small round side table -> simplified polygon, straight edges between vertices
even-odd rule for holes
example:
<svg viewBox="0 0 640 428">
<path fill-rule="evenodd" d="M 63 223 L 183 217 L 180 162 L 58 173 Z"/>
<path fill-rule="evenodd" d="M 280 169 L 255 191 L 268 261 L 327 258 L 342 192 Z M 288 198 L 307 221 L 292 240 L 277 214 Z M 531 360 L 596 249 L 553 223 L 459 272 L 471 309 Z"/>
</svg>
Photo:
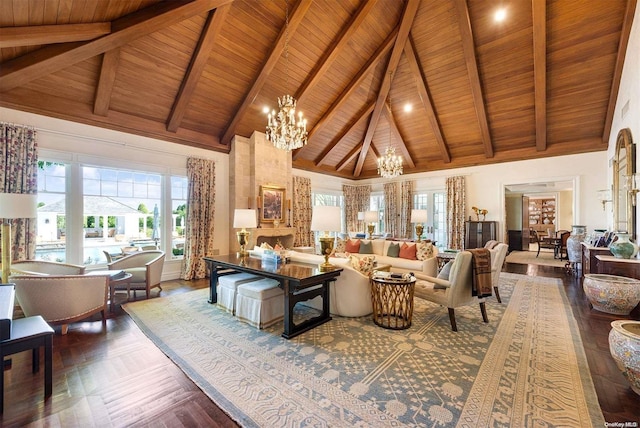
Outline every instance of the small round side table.
<svg viewBox="0 0 640 428">
<path fill-rule="evenodd" d="M 371 290 L 373 313 L 373 320 L 376 325 L 384 328 L 397 330 L 406 329 L 411 326 L 412 320 L 414 291 L 416 278 L 412 277 L 408 279 L 400 278 L 374 278 L 371 279 Z"/>
</svg>

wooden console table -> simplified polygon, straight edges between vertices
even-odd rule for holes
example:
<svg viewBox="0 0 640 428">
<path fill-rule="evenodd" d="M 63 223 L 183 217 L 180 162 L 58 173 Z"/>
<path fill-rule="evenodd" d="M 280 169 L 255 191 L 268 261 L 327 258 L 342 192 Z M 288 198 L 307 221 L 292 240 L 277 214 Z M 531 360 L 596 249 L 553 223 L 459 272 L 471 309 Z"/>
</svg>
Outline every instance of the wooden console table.
<svg viewBox="0 0 640 428">
<path fill-rule="evenodd" d="M 608 247 L 596 247 L 588 244 L 584 242 L 581 243 L 582 249 L 582 275 L 590 273 L 597 273 L 597 261 L 596 257 L 599 255 L 612 255 Z"/>
<path fill-rule="evenodd" d="M 635 258 L 627 259 L 617 258 L 612 255 L 596 255 L 596 265 L 597 269 L 595 273 L 615 275 L 638 279 L 640 279 L 640 260 Z"/>
<path fill-rule="evenodd" d="M 235 254 L 217 256 L 203 257 L 211 270 L 210 281 L 210 294 L 209 303 L 217 303 L 217 286 L 219 274 L 218 270 L 230 270 L 248 273 L 277 280 L 284 292 L 284 331 L 282 336 L 289 339 L 326 322 L 332 319 L 329 312 L 330 304 L 329 295 L 330 283 L 335 281 L 342 271 L 339 267 L 329 271 L 321 272 L 317 265 L 298 263 L 287 263 L 263 266 L 261 259 L 247 256 L 241 257 Z M 306 320 L 295 326 L 293 320 L 293 310 L 296 303 L 309 300 L 321 295 L 323 302 L 323 310 L 319 316 Z"/>
</svg>

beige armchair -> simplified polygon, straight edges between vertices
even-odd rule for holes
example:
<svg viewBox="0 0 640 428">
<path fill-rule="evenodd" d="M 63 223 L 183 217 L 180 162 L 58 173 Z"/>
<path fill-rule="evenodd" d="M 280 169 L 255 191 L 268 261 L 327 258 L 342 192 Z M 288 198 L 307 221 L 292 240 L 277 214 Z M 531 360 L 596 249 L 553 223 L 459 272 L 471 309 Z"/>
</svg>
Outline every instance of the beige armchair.
<svg viewBox="0 0 640 428">
<path fill-rule="evenodd" d="M 495 295 L 498 302 L 502 303 L 499 293 L 499 287 L 498 289 L 500 275 L 508 250 L 508 245 L 504 243 L 500 243 L 490 249 L 491 257 L 491 268 L 492 284 Z"/>
<path fill-rule="evenodd" d="M 37 275 L 81 275 L 85 273 L 85 266 L 72 264 L 54 262 L 42 260 L 25 260 L 23 261 L 14 261 L 11 265 L 11 271 L 12 275 L 16 274 Z"/>
<path fill-rule="evenodd" d="M 127 256 L 108 264 L 109 270 L 122 270 L 133 275 L 132 276 L 130 283 L 127 287 L 127 291 L 133 290 L 135 295 L 135 290 L 145 290 L 146 294 L 146 298 L 150 298 L 150 290 L 157 287 L 161 291 L 162 289 L 160 285 L 165 257 L 165 252 L 158 250 L 152 251 L 143 251 L 133 254 Z"/>
<path fill-rule="evenodd" d="M 56 325 L 61 325 L 63 336 L 68 330 L 68 324 L 83 319 L 100 312 L 104 324 L 108 299 L 109 276 L 61 275 L 14 275 L 8 280 L 15 284 L 16 298 L 25 316 L 41 315 L 47 322 Z"/>
<path fill-rule="evenodd" d="M 488 322 L 484 297 L 480 299 L 472 295 L 472 254 L 467 251 L 460 251 L 456 256 L 450 271 L 448 279 L 431 277 L 420 273 L 415 273 L 417 280 L 415 286 L 414 296 L 439 304 L 448 308 L 449 315 L 451 326 L 453 331 L 457 331 L 457 327 L 455 317 L 455 308 L 472 304 L 479 303 L 482 315 L 483 321 Z"/>
</svg>

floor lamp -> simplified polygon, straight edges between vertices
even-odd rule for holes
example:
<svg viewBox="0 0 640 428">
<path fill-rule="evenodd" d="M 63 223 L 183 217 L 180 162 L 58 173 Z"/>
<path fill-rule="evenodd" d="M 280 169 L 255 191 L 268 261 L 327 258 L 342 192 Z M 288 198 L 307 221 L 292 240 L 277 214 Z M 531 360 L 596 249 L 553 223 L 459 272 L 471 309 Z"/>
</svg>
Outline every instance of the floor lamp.
<svg viewBox="0 0 640 428">
<path fill-rule="evenodd" d="M 11 219 L 32 218 L 37 217 L 37 194 L 31 194 L 5 193 L 0 193 L 0 216 L 3 220 L 2 227 L 2 242 L 1 246 L 2 254 L 2 282 L 7 283 L 10 275 L 12 258 L 11 251 Z"/>
</svg>

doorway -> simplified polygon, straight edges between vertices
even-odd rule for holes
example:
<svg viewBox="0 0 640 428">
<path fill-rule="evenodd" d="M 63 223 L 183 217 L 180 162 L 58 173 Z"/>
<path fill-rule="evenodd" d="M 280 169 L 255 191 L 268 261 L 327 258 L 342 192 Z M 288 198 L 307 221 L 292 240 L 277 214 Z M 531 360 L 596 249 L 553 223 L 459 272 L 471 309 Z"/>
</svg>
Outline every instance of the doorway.
<svg viewBox="0 0 640 428">
<path fill-rule="evenodd" d="M 574 222 L 576 202 L 575 198 L 576 178 L 569 178 L 550 181 L 545 181 L 509 184 L 505 184 L 503 188 L 504 204 L 504 216 L 505 234 L 510 251 L 516 250 L 529 251 L 529 238 L 531 229 L 536 230 L 541 235 L 545 236 L 549 234 L 555 235 L 558 230 L 571 230 L 571 226 Z"/>
</svg>

